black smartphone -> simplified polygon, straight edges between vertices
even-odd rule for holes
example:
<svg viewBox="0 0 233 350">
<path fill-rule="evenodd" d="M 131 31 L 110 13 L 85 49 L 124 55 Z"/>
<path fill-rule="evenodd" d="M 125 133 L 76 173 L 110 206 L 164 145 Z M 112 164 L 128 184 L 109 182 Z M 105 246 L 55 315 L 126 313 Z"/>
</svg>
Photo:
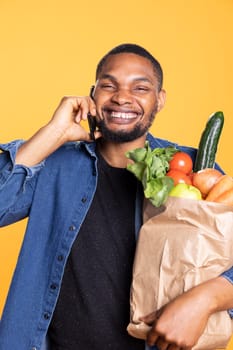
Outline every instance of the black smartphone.
<svg viewBox="0 0 233 350">
<path fill-rule="evenodd" d="M 92 140 L 96 140 L 95 139 L 94 131 L 96 130 L 96 118 L 94 117 L 89 113 L 88 112 L 87 117 L 89 127 L 90 137 Z"/>
</svg>

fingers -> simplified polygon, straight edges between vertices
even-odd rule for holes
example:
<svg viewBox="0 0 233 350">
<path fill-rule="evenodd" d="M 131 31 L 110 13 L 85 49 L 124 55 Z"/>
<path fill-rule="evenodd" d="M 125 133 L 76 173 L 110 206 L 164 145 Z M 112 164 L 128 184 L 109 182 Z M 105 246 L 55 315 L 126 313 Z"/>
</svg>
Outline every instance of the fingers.
<svg viewBox="0 0 233 350">
<path fill-rule="evenodd" d="M 140 318 L 140 320 L 151 326 L 151 328 L 147 335 L 147 337 L 146 341 L 149 346 L 157 345 L 155 346 L 160 350 L 191 350 L 191 347 L 186 347 L 188 346 L 184 345 L 184 341 L 180 341 L 170 334 L 169 335 L 164 331 L 160 328 L 162 327 L 158 325 L 159 321 L 159 317 L 162 315 L 163 308 L 161 308 L 161 309 L 151 313 L 146 316 Z"/>
<path fill-rule="evenodd" d="M 193 348 L 189 347 L 182 347 L 175 344 L 170 344 L 172 343 L 167 342 L 162 339 L 159 338 L 157 342 L 155 344 L 157 349 L 158 347 L 158 350 L 190 350 Z"/>
<path fill-rule="evenodd" d="M 150 346 L 157 345 L 155 346 L 159 349 L 157 350 L 190 350 L 193 348 L 182 345 L 179 345 L 175 342 L 167 340 L 161 335 L 155 332 L 150 332 L 150 335 L 148 335 L 147 340 L 147 344 Z"/>
<path fill-rule="evenodd" d="M 72 115 L 74 119 L 75 122 L 78 123 L 82 120 L 86 120 L 87 118 L 87 114 L 90 113 L 93 115 L 96 115 L 96 111 L 95 102 L 88 96 L 80 96 L 82 97 L 76 96 L 66 96 L 64 97 L 63 97 L 57 109 L 57 111 L 64 111 L 68 114 Z"/>
<path fill-rule="evenodd" d="M 157 346 L 159 350 L 167 350 L 169 346 L 169 350 L 171 350 L 170 347 L 172 347 L 168 344 L 170 343 L 168 343 L 159 337 L 156 342 L 156 346 Z"/>
<path fill-rule="evenodd" d="M 160 341 L 160 346 L 161 344 L 161 340 L 160 336 L 156 331 L 154 325 L 148 333 L 147 336 L 147 343 L 149 346 L 156 345 L 154 344 L 158 345 L 157 342 Z M 161 350 L 167 350 L 162 348 Z"/>
<path fill-rule="evenodd" d="M 71 103 L 73 107 L 74 117 L 75 115 L 75 120 L 78 124 L 81 120 L 86 120 L 87 118 L 87 114 L 89 113 L 94 116 L 96 115 L 96 109 L 94 101 L 88 96 L 83 96 L 85 97 L 65 97 L 65 101 L 67 101 Z"/>
<path fill-rule="evenodd" d="M 96 116 L 96 109 L 95 102 L 88 96 L 81 97 L 77 96 L 64 96 L 59 105 L 55 111 L 52 118 L 50 122 L 53 125 L 54 129 L 59 131 L 59 134 L 62 134 L 65 141 L 84 140 L 90 141 L 90 136 L 83 126 L 81 122 L 87 120 L 87 114 L 89 113 Z M 99 133 L 96 133 L 96 138 L 100 137 Z"/>
</svg>

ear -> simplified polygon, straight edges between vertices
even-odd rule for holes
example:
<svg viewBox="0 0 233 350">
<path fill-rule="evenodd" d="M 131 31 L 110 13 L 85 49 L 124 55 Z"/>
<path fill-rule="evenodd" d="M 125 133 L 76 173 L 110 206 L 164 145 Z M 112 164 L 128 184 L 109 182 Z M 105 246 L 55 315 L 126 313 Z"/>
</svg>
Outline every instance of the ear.
<svg viewBox="0 0 233 350">
<path fill-rule="evenodd" d="M 158 112 L 164 107 L 166 99 L 166 91 L 163 89 L 162 88 L 158 94 L 158 101 L 157 112 Z"/>
<path fill-rule="evenodd" d="M 95 85 L 92 85 L 90 89 L 90 94 L 89 94 L 92 99 L 94 99 L 94 95 Z"/>
</svg>

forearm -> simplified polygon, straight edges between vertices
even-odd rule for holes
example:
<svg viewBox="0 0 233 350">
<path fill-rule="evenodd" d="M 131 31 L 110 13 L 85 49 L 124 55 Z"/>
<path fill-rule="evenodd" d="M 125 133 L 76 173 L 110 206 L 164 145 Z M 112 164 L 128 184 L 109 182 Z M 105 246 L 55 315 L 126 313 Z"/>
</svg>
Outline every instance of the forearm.
<svg viewBox="0 0 233 350">
<path fill-rule="evenodd" d="M 35 165 L 39 163 L 45 159 L 66 141 L 64 136 L 64 132 L 51 123 L 48 123 L 46 126 L 42 127 L 39 131 L 20 147 L 16 155 L 15 163 L 23 165 L 30 167 Z"/>
<path fill-rule="evenodd" d="M 230 282 L 225 278 L 221 276 L 216 278 L 215 278 L 203 283 L 195 288 L 200 295 L 203 293 L 203 295 L 208 303 L 209 307 L 209 310 L 210 314 L 220 311 L 231 309 L 233 308 L 233 284 Z"/>
</svg>

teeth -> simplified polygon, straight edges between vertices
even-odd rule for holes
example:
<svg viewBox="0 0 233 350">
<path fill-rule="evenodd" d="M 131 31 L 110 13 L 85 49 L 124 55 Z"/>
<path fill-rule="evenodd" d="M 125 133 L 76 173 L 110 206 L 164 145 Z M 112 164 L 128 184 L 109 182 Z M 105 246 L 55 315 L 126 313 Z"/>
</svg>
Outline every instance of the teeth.
<svg viewBox="0 0 233 350">
<path fill-rule="evenodd" d="M 135 113 L 131 113 L 115 112 L 111 112 L 111 117 L 116 118 L 128 119 L 132 119 L 136 117 L 136 114 Z"/>
</svg>

